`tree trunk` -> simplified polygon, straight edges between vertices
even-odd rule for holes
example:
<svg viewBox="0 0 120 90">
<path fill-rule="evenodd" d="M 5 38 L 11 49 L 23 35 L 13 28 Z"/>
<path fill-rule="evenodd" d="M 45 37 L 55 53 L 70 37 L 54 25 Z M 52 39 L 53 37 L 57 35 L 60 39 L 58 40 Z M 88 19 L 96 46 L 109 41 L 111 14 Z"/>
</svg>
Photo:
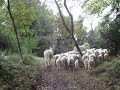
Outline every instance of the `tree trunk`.
<svg viewBox="0 0 120 90">
<path fill-rule="evenodd" d="M 61 11 L 59 6 L 56 0 L 55 1 L 55 2 L 59 11 L 60 16 L 62 20 L 63 24 L 68 32 L 71 36 L 74 42 L 74 44 L 78 51 L 81 56 L 82 56 L 82 54 L 78 44 L 74 36 L 74 28 L 73 21 L 73 17 L 69 10 L 68 9 L 67 5 L 66 4 L 66 0 L 64 0 L 64 5 L 71 19 L 71 28 L 70 30 L 66 24 Z"/>
<path fill-rule="evenodd" d="M 8 12 L 13 24 L 13 28 L 16 36 L 17 41 L 18 51 L 20 55 L 20 63 L 22 63 L 22 59 L 23 60 L 21 51 L 20 44 L 17 31 L 16 27 L 13 16 L 12 15 L 10 8 L 10 4 L 9 0 L 8 1 L 8 7 L 7 5 Z"/>
<path fill-rule="evenodd" d="M 72 37 L 72 38 L 74 42 L 74 44 L 78 51 L 81 56 L 82 56 L 82 54 L 78 44 L 73 34 Z"/>
</svg>

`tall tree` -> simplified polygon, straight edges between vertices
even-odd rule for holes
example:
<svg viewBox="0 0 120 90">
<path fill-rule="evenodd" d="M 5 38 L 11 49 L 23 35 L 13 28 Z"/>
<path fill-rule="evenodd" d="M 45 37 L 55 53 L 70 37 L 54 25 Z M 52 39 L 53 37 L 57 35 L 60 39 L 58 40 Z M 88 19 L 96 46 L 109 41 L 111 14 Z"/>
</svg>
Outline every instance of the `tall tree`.
<svg viewBox="0 0 120 90">
<path fill-rule="evenodd" d="M 103 12 L 103 10 L 105 10 L 108 6 L 112 7 L 110 12 L 109 12 L 110 14 L 112 10 L 112 12 L 116 10 L 116 13 L 120 11 L 120 0 L 85 0 L 84 8 L 87 10 L 85 11 L 87 11 L 91 14 L 99 14 Z"/>
<path fill-rule="evenodd" d="M 36 55 L 43 56 L 43 54 L 44 50 L 48 48 L 53 44 L 54 44 L 55 39 L 53 35 L 53 33 L 55 30 L 56 29 L 54 25 L 54 16 L 52 11 L 48 9 L 48 8 L 45 3 L 40 2 L 40 0 L 33 0 L 34 6 L 36 12 L 34 13 L 37 15 L 37 19 L 31 24 L 30 29 L 32 29 L 37 34 L 39 38 L 38 45 L 34 51 L 36 53 L 38 54 Z"/>
<path fill-rule="evenodd" d="M 64 0 L 64 6 L 68 13 L 70 17 L 71 23 L 71 28 L 69 30 L 69 28 L 65 22 L 64 18 L 63 17 L 62 13 L 60 9 L 60 7 L 57 1 L 55 0 L 55 2 L 59 11 L 60 16 L 62 20 L 63 24 L 68 32 L 71 36 L 72 40 L 73 39 L 75 46 L 77 49 L 80 55 L 82 55 L 81 51 L 76 40 L 74 36 L 74 28 L 73 21 L 73 17 L 68 8 L 66 4 L 66 0 Z"/>
<path fill-rule="evenodd" d="M 85 43 L 86 34 L 87 36 L 86 27 L 83 26 L 83 20 L 80 18 L 79 20 L 74 22 L 75 28 L 75 35 L 77 35 L 78 41 L 78 43 L 83 44 L 84 41 Z"/>
<path fill-rule="evenodd" d="M 23 59 L 21 51 L 20 42 L 19 41 L 18 34 L 14 20 L 13 16 L 12 15 L 10 5 L 10 1 L 8 0 L 7 3 L 8 3 L 7 8 L 11 19 L 13 24 L 13 28 L 16 36 L 17 41 L 18 49 L 20 56 L 20 61 L 22 64 L 23 60 L 22 62 Z"/>
</svg>

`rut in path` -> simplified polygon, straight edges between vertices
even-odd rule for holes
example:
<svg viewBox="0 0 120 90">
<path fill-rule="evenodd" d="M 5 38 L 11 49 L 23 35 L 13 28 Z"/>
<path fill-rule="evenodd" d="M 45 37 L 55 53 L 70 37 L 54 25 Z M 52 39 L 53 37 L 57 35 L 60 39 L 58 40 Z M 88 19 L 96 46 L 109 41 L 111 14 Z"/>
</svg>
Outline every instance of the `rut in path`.
<svg viewBox="0 0 120 90">
<path fill-rule="evenodd" d="M 88 74 L 85 70 L 81 68 L 81 70 L 76 70 L 78 71 L 72 70 L 63 70 L 59 71 L 59 70 L 55 68 L 57 67 L 51 67 L 53 68 L 49 67 L 50 68 L 43 67 L 42 71 L 42 75 L 38 75 L 36 78 L 36 83 L 35 81 L 36 85 L 31 90 L 110 90 L 108 89 L 107 89 L 106 84 L 106 83 L 100 80 L 95 79 L 95 77 Z"/>
</svg>

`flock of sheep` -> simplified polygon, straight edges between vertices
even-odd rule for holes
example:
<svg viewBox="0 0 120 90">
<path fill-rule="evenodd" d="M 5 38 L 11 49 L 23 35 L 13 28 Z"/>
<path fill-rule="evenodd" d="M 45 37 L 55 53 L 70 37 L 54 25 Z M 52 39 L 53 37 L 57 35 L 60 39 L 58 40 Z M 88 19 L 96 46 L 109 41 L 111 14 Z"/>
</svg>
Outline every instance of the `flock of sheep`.
<svg viewBox="0 0 120 90">
<path fill-rule="evenodd" d="M 103 49 L 99 48 L 101 49 L 91 48 L 90 50 L 90 45 L 88 43 L 84 43 L 81 47 L 80 45 L 79 47 L 83 55 L 81 56 L 78 52 L 75 46 L 74 49 L 71 51 L 64 53 L 54 55 L 54 53 L 51 47 L 50 49 L 44 51 L 44 57 L 47 65 L 49 66 L 51 63 L 52 61 L 54 65 L 57 66 L 57 67 L 59 70 L 63 68 L 65 69 L 66 68 L 73 68 L 77 69 L 82 65 L 80 64 L 84 65 L 84 68 L 89 71 L 93 69 L 96 65 L 100 64 L 103 60 L 107 60 L 109 56 L 108 54 L 108 50 L 107 49 Z"/>
</svg>

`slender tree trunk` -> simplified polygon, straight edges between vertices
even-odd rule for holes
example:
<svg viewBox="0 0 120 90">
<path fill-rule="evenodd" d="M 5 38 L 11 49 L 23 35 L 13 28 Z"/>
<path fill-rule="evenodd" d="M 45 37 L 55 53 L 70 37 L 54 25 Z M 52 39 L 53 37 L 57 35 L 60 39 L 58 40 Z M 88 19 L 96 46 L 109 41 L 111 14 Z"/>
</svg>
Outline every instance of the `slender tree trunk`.
<svg viewBox="0 0 120 90">
<path fill-rule="evenodd" d="M 21 51 L 20 44 L 17 31 L 16 27 L 13 16 L 12 15 L 10 8 L 10 4 L 9 0 L 7 0 L 8 2 L 8 7 L 7 5 L 8 12 L 13 24 L 13 28 L 16 36 L 17 41 L 18 51 L 20 55 L 20 62 L 21 64 L 23 59 Z"/>
<path fill-rule="evenodd" d="M 56 0 L 55 1 L 55 2 L 59 11 L 60 16 L 62 20 L 63 24 L 68 32 L 71 36 L 74 42 L 74 44 L 78 51 L 81 56 L 82 56 L 82 54 L 78 44 L 74 36 L 74 28 L 73 21 L 73 17 L 69 10 L 68 9 L 67 5 L 66 4 L 66 0 L 64 0 L 64 5 L 71 19 L 71 28 L 70 30 L 66 24 L 61 11 L 59 6 Z"/>
</svg>

